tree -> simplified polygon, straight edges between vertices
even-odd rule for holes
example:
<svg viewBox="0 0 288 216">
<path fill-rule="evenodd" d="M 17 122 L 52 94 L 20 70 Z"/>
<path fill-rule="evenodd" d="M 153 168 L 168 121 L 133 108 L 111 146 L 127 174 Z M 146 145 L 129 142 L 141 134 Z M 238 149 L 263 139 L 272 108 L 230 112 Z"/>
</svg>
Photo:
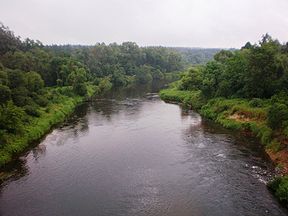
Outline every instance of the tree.
<svg viewBox="0 0 288 216">
<path fill-rule="evenodd" d="M 4 85 L 0 84 L 0 104 L 3 104 L 10 100 L 11 100 L 11 91 L 9 87 Z"/>
<path fill-rule="evenodd" d="M 0 108 L 0 130 L 2 130 L 7 131 L 7 132 L 16 134 L 17 133 L 21 133 L 23 129 L 24 121 L 25 112 L 20 108 L 15 106 L 12 102 L 9 102 L 5 105 L 1 105 Z"/>
<path fill-rule="evenodd" d="M 221 51 L 214 55 L 214 59 L 219 62 L 222 63 L 223 63 L 233 56 L 233 53 L 231 51 L 227 50 L 221 50 Z"/>
<path fill-rule="evenodd" d="M 246 93 L 246 97 L 252 97 L 267 98 L 271 96 L 276 93 L 277 89 L 277 81 L 280 77 L 277 73 L 277 68 L 275 63 L 275 59 L 280 50 L 280 44 L 276 41 L 271 39 L 270 35 L 265 35 L 262 40 L 260 46 L 256 46 L 250 49 L 248 57 L 248 68 L 250 68 L 246 71 L 245 78 L 246 82 L 244 88 Z"/>
<path fill-rule="evenodd" d="M 147 65 L 144 65 L 140 67 L 138 71 L 137 69 L 136 75 L 136 79 L 137 83 L 141 84 L 145 84 L 151 82 L 153 78 L 152 77 L 151 72 L 152 74 L 151 68 L 152 70 L 152 67 Z"/>
<path fill-rule="evenodd" d="M 181 80 L 181 84 L 180 89 L 183 90 L 197 90 L 201 89 L 202 85 L 202 71 L 200 69 L 196 68 L 192 68 L 190 69 L 189 69 L 188 73 L 187 73 L 183 76 Z"/>
<path fill-rule="evenodd" d="M 0 69 L 0 84 L 4 85 L 8 85 L 9 81 L 8 79 L 8 75 L 6 71 L 1 71 Z"/>
<path fill-rule="evenodd" d="M 9 87 L 12 89 L 19 87 L 27 86 L 27 81 L 25 77 L 24 72 L 23 72 L 19 70 L 7 70 L 8 74 L 9 82 Z"/>
<path fill-rule="evenodd" d="M 22 44 L 20 38 L 15 36 L 13 32 L 7 27 L 0 23 L 0 56 L 4 54 L 9 51 L 14 51 L 22 47 Z"/>
<path fill-rule="evenodd" d="M 37 73 L 32 71 L 30 72 L 29 72 L 25 74 L 27 82 L 26 88 L 30 91 L 32 92 L 36 92 L 43 88 L 44 86 L 44 82 L 40 75 Z"/>
<path fill-rule="evenodd" d="M 215 61 L 212 61 L 208 63 L 207 64 L 203 71 L 202 82 L 202 86 L 201 88 L 204 95 L 208 97 L 212 97 L 215 96 L 217 91 L 219 87 L 220 82 L 221 82 L 224 69 L 224 65 L 220 63 Z"/>
</svg>

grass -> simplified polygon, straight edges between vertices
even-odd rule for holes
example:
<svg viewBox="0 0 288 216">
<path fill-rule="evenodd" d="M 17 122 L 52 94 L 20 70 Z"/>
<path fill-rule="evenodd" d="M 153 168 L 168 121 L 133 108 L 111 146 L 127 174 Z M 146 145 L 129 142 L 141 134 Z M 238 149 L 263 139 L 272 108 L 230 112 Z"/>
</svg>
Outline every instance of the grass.
<svg viewBox="0 0 288 216">
<path fill-rule="evenodd" d="M 7 139 L 7 143 L 0 149 L 0 167 L 6 164 L 12 160 L 14 156 L 18 155 L 28 148 L 31 143 L 38 140 L 50 131 L 53 126 L 64 121 L 70 114 L 74 111 L 75 107 L 84 101 L 89 97 L 96 93 L 99 93 L 99 88 L 96 86 L 88 85 L 87 89 L 88 91 L 86 97 L 83 97 L 72 94 L 68 87 L 58 88 L 52 88 L 48 90 L 54 93 L 58 92 L 56 99 L 45 108 L 39 109 L 40 115 L 39 117 L 33 117 L 29 116 L 28 118 L 29 124 L 24 125 L 24 130 L 22 134 L 9 134 Z M 69 93 L 69 96 L 65 95 Z"/>
<path fill-rule="evenodd" d="M 201 93 L 201 91 L 185 91 L 177 90 L 176 88 L 172 88 L 170 89 L 165 89 L 160 92 L 160 95 L 161 99 L 167 102 L 174 102 L 182 104 L 187 107 L 192 108 L 196 110 L 200 109 L 205 103 L 205 101 Z"/>
</svg>

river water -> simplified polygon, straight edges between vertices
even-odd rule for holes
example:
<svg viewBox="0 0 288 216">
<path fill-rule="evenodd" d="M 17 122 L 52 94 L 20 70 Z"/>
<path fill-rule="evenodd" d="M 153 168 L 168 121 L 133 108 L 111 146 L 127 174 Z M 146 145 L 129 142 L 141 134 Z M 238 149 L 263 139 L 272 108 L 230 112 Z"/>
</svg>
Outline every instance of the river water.
<svg viewBox="0 0 288 216">
<path fill-rule="evenodd" d="M 39 145 L 21 157 L 12 168 L 16 174 L 14 178 L 2 184 L 0 191 L 0 216 L 81 216 L 147 216 L 222 216 L 253 215 L 257 216 L 268 215 L 287 215 L 287 211 L 282 207 L 278 203 L 267 189 L 264 183 L 269 177 L 272 168 L 253 140 L 245 138 L 238 134 L 233 134 L 214 124 L 204 120 L 195 112 L 182 110 L 178 105 L 164 103 L 154 94 L 147 94 L 143 91 L 133 90 L 113 92 L 102 98 L 96 98 L 92 101 L 79 107 L 70 119 L 46 136 Z"/>
</svg>

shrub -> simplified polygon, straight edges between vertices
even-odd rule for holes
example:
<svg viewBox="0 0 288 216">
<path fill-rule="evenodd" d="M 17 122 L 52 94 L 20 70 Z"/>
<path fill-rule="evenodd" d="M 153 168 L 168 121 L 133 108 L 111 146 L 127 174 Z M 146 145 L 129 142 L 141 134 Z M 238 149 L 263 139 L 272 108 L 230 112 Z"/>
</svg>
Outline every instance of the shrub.
<svg viewBox="0 0 288 216">
<path fill-rule="evenodd" d="M 0 129 L 5 130 L 11 133 L 21 133 L 23 128 L 25 114 L 23 110 L 20 108 L 16 106 L 11 102 L 8 102 L 7 105 L 4 105 L 0 106 Z"/>
<path fill-rule="evenodd" d="M 87 95 L 87 88 L 85 84 L 86 83 L 80 83 L 73 86 L 73 88 L 74 92 L 78 95 L 83 96 Z"/>
<path fill-rule="evenodd" d="M 42 107 L 46 107 L 49 103 L 49 100 L 44 96 L 37 96 L 34 100 L 38 105 Z"/>
<path fill-rule="evenodd" d="M 106 78 L 101 79 L 101 81 L 100 81 L 98 86 L 101 92 L 104 92 L 110 90 L 112 87 L 112 83 L 110 82 L 110 78 L 108 77 L 104 77 Z"/>
<path fill-rule="evenodd" d="M 275 178 L 272 182 L 269 183 L 268 186 L 275 194 L 279 199 L 279 200 L 287 203 L 288 201 L 288 176 L 283 176 L 285 177 L 279 177 Z"/>
<path fill-rule="evenodd" d="M 274 140 L 269 144 L 268 144 L 267 148 L 270 149 L 275 153 L 281 150 L 281 143 L 276 140 Z"/>
<path fill-rule="evenodd" d="M 269 126 L 273 129 L 281 128 L 283 123 L 284 122 L 288 120 L 288 107 L 284 104 L 278 103 L 274 103 L 276 104 L 271 105 L 268 111 L 267 122 Z"/>
<path fill-rule="evenodd" d="M 28 90 L 24 87 L 19 87 L 12 90 L 12 99 L 15 105 L 20 106 L 24 106 L 28 104 L 29 103 Z"/>
<path fill-rule="evenodd" d="M 254 107 L 263 107 L 264 105 L 263 100 L 262 100 L 258 98 L 256 98 L 252 99 L 249 103 L 249 106 Z"/>
<path fill-rule="evenodd" d="M 5 103 L 11 99 L 11 91 L 9 87 L 4 85 L 0 84 L 0 104 L 4 104 Z"/>
<path fill-rule="evenodd" d="M 35 106 L 27 105 L 24 107 L 24 110 L 27 114 L 31 116 L 38 117 L 40 116 L 40 113 Z"/>
<path fill-rule="evenodd" d="M 44 82 L 40 75 L 37 73 L 32 71 L 30 72 L 29 72 L 25 74 L 27 82 L 27 86 L 26 87 L 29 91 L 33 92 L 37 92 L 38 91 L 44 87 Z"/>
</svg>

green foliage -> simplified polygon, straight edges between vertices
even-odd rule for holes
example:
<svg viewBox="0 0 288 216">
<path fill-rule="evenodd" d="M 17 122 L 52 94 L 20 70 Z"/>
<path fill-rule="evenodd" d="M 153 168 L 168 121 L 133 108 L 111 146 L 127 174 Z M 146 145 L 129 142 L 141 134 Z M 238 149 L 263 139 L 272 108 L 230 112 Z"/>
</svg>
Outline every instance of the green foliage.
<svg viewBox="0 0 288 216">
<path fill-rule="evenodd" d="M 100 81 L 98 86 L 101 92 L 105 92 L 111 89 L 112 87 L 112 83 L 110 82 L 110 78 L 108 77 L 104 77 L 106 78 L 102 78 L 101 81 Z"/>
<path fill-rule="evenodd" d="M 282 91 L 288 91 L 288 53 L 284 51 L 285 45 L 281 45 L 277 40 L 273 40 L 269 35 L 265 35 L 259 45 L 252 45 L 237 51 L 222 50 L 214 56 L 215 61 L 210 61 L 198 71 L 192 70 L 188 71 L 181 79 L 182 84 L 179 89 L 186 90 L 202 90 L 203 94 L 208 98 L 219 97 L 268 98 Z"/>
<path fill-rule="evenodd" d="M 268 184 L 268 187 L 273 191 L 280 201 L 282 201 L 286 203 L 288 203 L 288 176 L 283 176 L 285 177 L 277 177 L 272 181 Z"/>
<path fill-rule="evenodd" d="M 181 54 L 182 58 L 186 65 L 198 65 L 205 64 L 209 61 L 213 60 L 213 56 L 218 52 L 220 51 L 220 49 L 210 48 L 191 48 L 177 47 L 175 48 L 171 48 L 171 49 L 176 51 Z"/>
<path fill-rule="evenodd" d="M 2 71 L 0 68 L 0 84 L 3 85 L 8 85 L 9 83 L 8 75 L 6 71 Z"/>
<path fill-rule="evenodd" d="M 39 74 L 35 72 L 32 71 L 25 74 L 25 75 L 27 82 L 27 86 L 26 88 L 31 92 L 36 92 L 43 88 L 44 86 L 44 82 L 40 75 L 41 74 Z"/>
<path fill-rule="evenodd" d="M 7 52 L 9 51 L 13 51 L 17 49 L 17 48 L 21 48 L 21 43 L 20 38 L 15 36 L 13 32 L 7 27 L 0 23 L 0 55 L 2 55 Z"/>
<path fill-rule="evenodd" d="M 38 111 L 37 107 L 31 105 L 27 105 L 23 107 L 25 112 L 29 115 L 31 116 L 38 117 L 40 116 L 40 112 Z"/>
<path fill-rule="evenodd" d="M 49 101 L 46 97 L 46 95 L 36 95 L 34 99 L 34 102 L 40 106 L 42 107 L 46 107 L 49 103 Z"/>
<path fill-rule="evenodd" d="M 32 99 L 28 97 L 28 93 L 29 93 L 27 89 L 24 87 L 19 87 L 12 89 L 12 99 L 15 105 L 20 106 L 20 107 L 23 106 L 33 103 Z"/>
<path fill-rule="evenodd" d="M 86 96 L 87 94 L 87 88 L 85 83 L 76 83 L 73 87 L 73 91 L 78 95 L 82 96 Z"/>
<path fill-rule="evenodd" d="M 199 90 L 201 87 L 202 82 L 202 78 L 200 70 L 197 68 L 191 68 L 188 72 L 182 75 L 181 82 L 179 88 L 181 90 Z"/>
<path fill-rule="evenodd" d="M 9 87 L 4 85 L 0 84 L 0 104 L 4 104 L 5 103 L 11 99 L 11 91 Z"/>
<path fill-rule="evenodd" d="M 0 29 L 0 111 L 0 139 L 1 143 L 0 156 L 0 165 L 10 160 L 11 156 L 24 150 L 31 141 L 38 139 L 55 124 L 63 120 L 67 114 L 71 113 L 76 105 L 80 102 L 96 93 L 107 91 L 113 86 L 118 87 L 124 86 L 133 82 L 142 83 L 148 83 L 153 80 L 158 81 L 168 77 L 174 79 L 179 75 L 174 75 L 175 71 L 183 69 L 183 63 L 180 54 L 168 48 L 158 47 L 148 47 L 142 48 L 132 42 L 126 42 L 120 45 L 114 43 L 109 45 L 99 44 L 92 46 L 56 46 L 44 47 L 41 42 L 28 39 L 21 41 L 19 37 L 15 37 L 13 32 L 1 24 Z M 94 81 L 97 86 L 89 85 Z"/>
<path fill-rule="evenodd" d="M 27 81 L 23 72 L 19 70 L 8 70 L 9 84 L 10 89 L 14 89 L 15 88 L 27 86 Z"/>
<path fill-rule="evenodd" d="M 255 98 L 251 100 L 250 99 L 249 106 L 254 107 L 263 107 L 264 105 L 263 99 L 262 101 L 260 98 Z"/>
<path fill-rule="evenodd" d="M 271 151 L 275 153 L 281 150 L 281 143 L 278 141 L 274 139 L 274 140 L 271 141 L 267 146 L 268 149 L 273 150 Z"/>
<path fill-rule="evenodd" d="M 164 101 L 171 102 L 177 102 L 183 104 L 183 105 L 197 110 L 198 109 L 200 109 L 205 103 L 206 102 L 201 93 L 201 91 L 182 91 L 175 89 L 165 89 L 160 92 L 160 96 Z"/>
<path fill-rule="evenodd" d="M 232 52 L 229 50 L 221 50 L 221 51 L 217 53 L 214 55 L 214 59 L 219 62 L 224 63 L 230 58 L 233 56 L 233 52 Z"/>
<path fill-rule="evenodd" d="M 113 86 L 117 87 L 126 86 L 128 82 L 127 81 L 127 76 L 126 76 L 123 68 L 118 66 L 114 68 L 111 78 L 111 82 L 113 85 Z"/>
<path fill-rule="evenodd" d="M 147 65 L 144 65 L 142 66 L 137 70 L 136 75 L 136 79 L 137 83 L 141 84 L 145 84 L 151 82 L 153 78 L 152 75 L 152 67 Z"/>
<path fill-rule="evenodd" d="M 153 80 L 159 81 L 157 80 L 163 80 L 164 78 L 164 74 L 158 69 L 157 69 L 152 72 L 152 76 Z"/>
<path fill-rule="evenodd" d="M 279 103 L 276 103 L 272 104 L 268 111 L 268 117 L 267 121 L 269 126 L 273 129 L 281 128 L 283 127 L 283 123 L 288 120 L 288 109 L 287 105 Z"/>
<path fill-rule="evenodd" d="M 25 115 L 24 111 L 20 108 L 15 106 L 12 102 L 9 102 L 5 105 L 1 105 L 0 108 L 0 130 L 9 132 L 10 133 L 21 133 L 23 128 L 23 123 Z"/>
<path fill-rule="evenodd" d="M 213 97 L 216 96 L 216 93 L 219 87 L 221 76 L 221 74 L 223 70 L 223 65 L 220 63 L 213 61 L 208 63 L 207 64 L 202 74 L 202 84 L 201 89 L 204 95 L 209 98 L 209 97 Z"/>
</svg>

